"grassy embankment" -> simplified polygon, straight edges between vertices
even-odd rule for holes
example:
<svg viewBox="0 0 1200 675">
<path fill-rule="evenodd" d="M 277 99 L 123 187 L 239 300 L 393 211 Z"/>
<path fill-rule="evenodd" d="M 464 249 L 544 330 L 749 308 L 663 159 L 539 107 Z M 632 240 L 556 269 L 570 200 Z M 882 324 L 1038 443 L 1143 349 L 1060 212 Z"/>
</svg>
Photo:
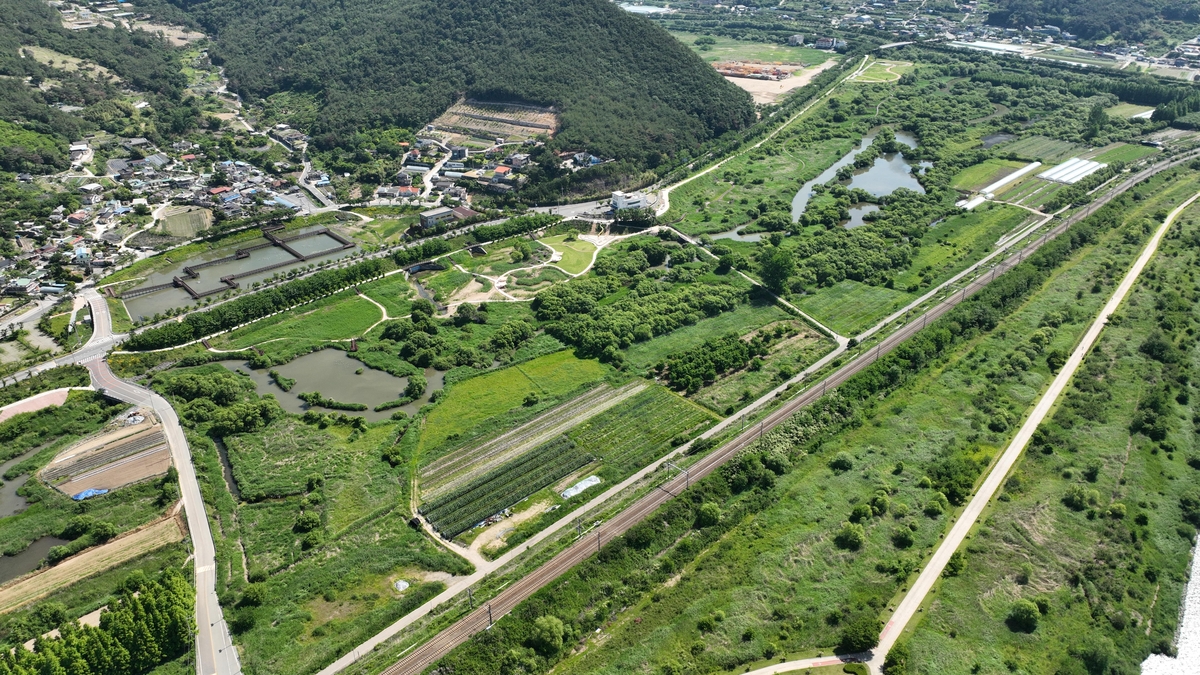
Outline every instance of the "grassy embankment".
<svg viewBox="0 0 1200 675">
<path fill-rule="evenodd" d="M 1199 208 L 1185 210 L 1081 368 L 1050 421 L 1039 428 L 1039 434 L 964 548 L 966 563 L 960 576 L 945 580 L 910 637 L 913 673 L 961 673 L 965 663 L 978 672 L 1080 672 L 1077 663 L 1087 656 L 1097 673 L 1106 661 L 1111 672 L 1135 672 L 1149 651 L 1167 651 L 1173 639 L 1195 526 L 1181 512 L 1181 497 L 1195 491 L 1197 459 L 1194 388 L 1178 378 L 1200 364 L 1200 353 L 1186 333 L 1197 323 L 1195 275 Z M 1034 631 L 1015 630 L 1006 625 L 1007 616 L 1018 599 L 1033 600 L 1047 607 Z M 1156 334 L 1175 347 L 1158 353 L 1150 347 Z M 1148 410 L 1162 425 L 1144 427 Z M 1081 504 L 1071 498 L 1073 491 L 1084 496 Z"/>
</svg>

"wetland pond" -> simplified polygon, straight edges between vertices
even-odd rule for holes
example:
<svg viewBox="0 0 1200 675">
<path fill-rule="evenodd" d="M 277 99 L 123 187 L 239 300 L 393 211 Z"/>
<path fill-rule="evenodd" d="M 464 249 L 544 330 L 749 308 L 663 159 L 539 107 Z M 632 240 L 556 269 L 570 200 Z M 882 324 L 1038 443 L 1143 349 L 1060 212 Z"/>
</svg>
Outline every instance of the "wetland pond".
<svg viewBox="0 0 1200 675">
<path fill-rule="evenodd" d="M 326 228 L 317 226 L 304 228 L 279 235 L 286 239 L 290 248 L 306 258 L 301 260 L 281 246 L 273 246 L 263 237 L 224 246 L 186 260 L 175 262 L 168 267 L 149 274 L 134 290 L 171 283 L 174 277 L 186 277 L 185 267 L 198 265 L 233 256 L 238 249 L 252 249 L 247 257 L 233 259 L 196 270 L 199 276 L 186 281 L 193 288 L 202 292 L 225 287 L 220 278 L 230 275 L 240 275 L 257 270 L 262 271 L 237 278 L 240 288 L 245 289 L 276 274 L 310 264 L 335 260 L 357 252 L 359 247 L 344 248 L 341 242 L 327 234 L 291 239 L 298 236 L 315 232 Z M 195 300 L 184 288 L 169 287 L 164 289 L 124 300 L 126 307 L 134 320 L 155 315 L 174 308 L 193 304 Z"/>
<path fill-rule="evenodd" d="M 407 377 L 396 377 L 383 371 L 372 369 L 339 349 L 325 349 L 296 358 L 288 363 L 268 369 L 255 370 L 245 360 L 228 360 L 219 362 L 227 368 L 248 376 L 254 381 L 258 395 L 272 394 L 286 411 L 302 415 L 311 407 L 299 398 L 299 393 L 319 392 L 326 398 L 345 403 L 359 403 L 369 406 L 366 411 L 348 411 L 328 410 L 319 406 L 311 406 L 315 411 L 336 413 L 343 412 L 349 416 L 361 416 L 370 421 L 388 419 L 397 409 L 413 416 L 420 407 L 428 403 L 432 393 L 443 388 L 444 372 L 429 368 L 424 371 L 427 382 L 426 391 L 418 400 L 398 408 L 375 412 L 374 406 L 403 397 L 408 381 Z M 276 385 L 269 374 L 268 370 L 275 370 L 283 377 L 297 380 L 289 392 L 285 392 Z"/>
<path fill-rule="evenodd" d="M 0 584 L 4 583 L 38 569 L 48 554 L 49 550 L 55 546 L 64 545 L 71 542 L 51 536 L 45 536 L 31 543 L 26 549 L 14 556 L 0 556 Z"/>
<path fill-rule="evenodd" d="M 877 197 L 888 195 L 900 188 L 905 188 L 924 194 L 924 189 L 912 172 L 914 166 L 928 168 L 933 164 L 926 161 L 915 163 L 905 159 L 902 153 L 892 153 L 879 156 L 870 167 L 856 171 L 848 183 L 847 188 L 860 188 Z M 863 138 L 858 146 L 812 180 L 805 183 L 793 198 L 791 209 L 792 221 L 797 222 L 803 214 L 812 196 L 814 186 L 826 183 L 835 178 L 839 169 L 852 164 L 857 156 L 871 145 L 877 133 L 873 132 Z M 879 206 L 869 203 L 858 203 L 849 208 L 849 219 L 841 224 L 845 227 L 854 228 L 866 224 L 865 215 L 879 211 Z M 760 242 L 769 232 L 747 232 L 743 229 L 711 234 L 714 240 L 726 239 L 744 242 Z M 895 131 L 896 142 L 911 148 L 917 148 L 916 139 L 910 134 L 902 131 Z"/>
</svg>

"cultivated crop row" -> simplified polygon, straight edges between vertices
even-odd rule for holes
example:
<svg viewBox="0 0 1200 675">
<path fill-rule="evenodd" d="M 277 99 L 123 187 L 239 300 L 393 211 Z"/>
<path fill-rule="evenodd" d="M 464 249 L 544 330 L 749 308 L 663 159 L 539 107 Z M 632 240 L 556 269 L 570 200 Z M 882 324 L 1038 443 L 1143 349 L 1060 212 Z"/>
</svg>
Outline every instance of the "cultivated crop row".
<svg viewBox="0 0 1200 675">
<path fill-rule="evenodd" d="M 560 479 L 592 461 L 591 456 L 578 450 L 575 443 L 564 436 L 560 436 L 454 490 L 429 501 L 419 510 L 444 537 L 453 538 L 489 516 L 499 512 Z"/>
<path fill-rule="evenodd" d="M 623 474 L 633 468 L 643 466 L 657 457 L 665 446 L 676 436 L 684 434 L 713 419 L 709 412 L 661 387 L 656 386 L 644 391 L 614 407 L 571 432 L 570 436 L 583 448 L 601 458 L 607 466 Z"/>
</svg>

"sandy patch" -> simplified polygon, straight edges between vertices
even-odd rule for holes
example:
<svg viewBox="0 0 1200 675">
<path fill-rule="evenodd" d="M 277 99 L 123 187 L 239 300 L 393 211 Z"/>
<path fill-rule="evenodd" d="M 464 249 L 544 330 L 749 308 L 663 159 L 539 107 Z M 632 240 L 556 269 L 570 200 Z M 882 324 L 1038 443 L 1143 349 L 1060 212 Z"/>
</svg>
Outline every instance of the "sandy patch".
<svg viewBox="0 0 1200 675">
<path fill-rule="evenodd" d="M 506 519 L 500 521 L 488 527 L 476 537 L 471 544 L 470 549 L 474 551 L 487 550 L 496 550 L 504 545 L 506 535 L 522 523 L 542 514 L 548 506 L 548 502 L 540 501 Z"/>
<path fill-rule="evenodd" d="M 755 104 L 772 104 L 792 90 L 807 85 L 817 75 L 837 63 L 835 59 L 830 59 L 821 64 L 796 72 L 790 77 L 781 81 L 762 80 L 725 76 L 725 79 L 751 94 Z"/>
<path fill-rule="evenodd" d="M 450 299 L 448 304 L 452 305 L 464 303 L 469 303 L 476 304 L 490 301 L 495 291 L 495 287 L 492 283 L 489 288 L 485 289 L 483 284 L 475 277 L 466 286 L 455 293 Z"/>
</svg>

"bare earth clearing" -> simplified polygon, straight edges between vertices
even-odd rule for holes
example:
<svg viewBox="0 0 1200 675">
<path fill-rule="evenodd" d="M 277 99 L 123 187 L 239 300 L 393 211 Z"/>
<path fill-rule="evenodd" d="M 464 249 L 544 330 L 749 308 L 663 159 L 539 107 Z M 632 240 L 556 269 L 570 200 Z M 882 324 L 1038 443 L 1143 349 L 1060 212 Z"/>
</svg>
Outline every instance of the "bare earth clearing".
<svg viewBox="0 0 1200 675">
<path fill-rule="evenodd" d="M 821 64 L 796 73 L 791 77 L 780 81 L 764 80 L 726 76 L 725 79 L 751 94 L 755 104 L 770 104 L 774 103 L 788 92 L 792 90 L 806 85 L 818 74 L 837 63 L 833 58 Z"/>
</svg>

